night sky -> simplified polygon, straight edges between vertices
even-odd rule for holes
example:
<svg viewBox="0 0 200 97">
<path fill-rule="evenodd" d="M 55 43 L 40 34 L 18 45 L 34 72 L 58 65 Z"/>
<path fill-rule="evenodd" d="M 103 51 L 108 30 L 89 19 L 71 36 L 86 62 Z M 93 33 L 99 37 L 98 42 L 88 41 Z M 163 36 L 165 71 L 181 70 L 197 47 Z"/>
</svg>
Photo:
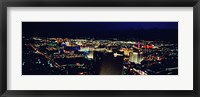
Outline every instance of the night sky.
<svg viewBox="0 0 200 97">
<path fill-rule="evenodd" d="M 169 40 L 178 41 L 178 22 L 23 22 L 22 25 L 22 32 L 23 36 L 30 37 L 36 36 L 43 37 L 59 37 L 80 38 L 99 38 L 99 39 L 103 38 L 107 39 L 108 38 L 112 38 L 125 39 L 132 38 L 136 39 L 153 40 Z"/>
</svg>

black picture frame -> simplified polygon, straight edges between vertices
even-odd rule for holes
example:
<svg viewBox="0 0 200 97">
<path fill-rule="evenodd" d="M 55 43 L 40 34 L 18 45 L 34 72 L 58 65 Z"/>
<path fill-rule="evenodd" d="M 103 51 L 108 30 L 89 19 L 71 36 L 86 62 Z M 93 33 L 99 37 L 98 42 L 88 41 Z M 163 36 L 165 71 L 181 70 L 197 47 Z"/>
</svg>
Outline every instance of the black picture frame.
<svg viewBox="0 0 200 97">
<path fill-rule="evenodd" d="M 200 76 L 200 72 L 199 59 L 198 61 L 199 55 L 199 44 L 200 38 L 199 40 L 200 34 L 199 35 L 200 29 L 200 0 L 1 0 L 0 3 L 0 21 L 1 19 L 0 26 L 0 95 L 3 97 L 87 97 L 103 97 L 101 96 L 108 97 L 198 97 L 200 96 L 200 92 L 199 90 L 200 86 L 199 82 Z M 137 90 L 116 90 L 118 91 L 112 90 L 80 90 L 74 91 L 70 90 L 66 91 L 46 90 L 42 91 L 36 90 L 38 91 L 22 90 L 7 90 L 7 7 L 70 7 L 68 6 L 73 7 L 193 7 L 193 16 L 194 14 L 193 21 L 194 25 L 193 36 L 193 41 L 194 45 L 193 50 L 194 50 L 193 54 L 194 60 L 193 67 L 193 85 L 194 89 L 192 90 L 141 90 L 143 91 Z"/>
</svg>

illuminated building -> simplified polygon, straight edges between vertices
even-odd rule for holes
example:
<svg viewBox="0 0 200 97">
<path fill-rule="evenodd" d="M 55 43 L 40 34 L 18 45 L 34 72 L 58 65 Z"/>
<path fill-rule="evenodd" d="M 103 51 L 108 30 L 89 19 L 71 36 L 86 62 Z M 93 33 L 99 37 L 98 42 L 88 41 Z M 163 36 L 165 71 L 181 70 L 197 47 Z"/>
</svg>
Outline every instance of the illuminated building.
<svg viewBox="0 0 200 97">
<path fill-rule="evenodd" d="M 78 51 L 84 52 L 85 51 L 89 51 L 89 47 L 80 47 L 80 50 Z"/>
<path fill-rule="evenodd" d="M 66 47 L 66 45 L 64 41 L 63 43 L 62 41 L 61 46 Z"/>
<path fill-rule="evenodd" d="M 132 62 L 139 64 L 140 64 L 140 63 L 143 59 L 143 54 L 141 53 L 134 52 L 130 52 L 129 55 L 129 61 Z"/>
<path fill-rule="evenodd" d="M 152 46 L 154 45 L 150 44 L 146 46 L 148 47 L 146 48 L 152 49 L 154 47 Z"/>
<path fill-rule="evenodd" d="M 152 44 L 150 44 L 142 46 L 142 48 L 149 49 L 150 49 L 154 48 Z"/>
<path fill-rule="evenodd" d="M 141 45 L 139 41 L 138 43 L 138 47 L 139 49 Z"/>
<path fill-rule="evenodd" d="M 132 52 L 132 50 L 124 50 L 124 55 L 129 56 L 130 52 Z"/>
<path fill-rule="evenodd" d="M 138 53 L 134 52 L 130 52 L 129 55 L 129 61 L 132 62 L 137 63 L 138 57 Z"/>
<path fill-rule="evenodd" d="M 67 46 L 70 46 L 70 43 L 69 42 L 65 42 L 66 47 Z"/>
<path fill-rule="evenodd" d="M 92 59 L 94 58 L 93 54 L 93 50 L 92 52 L 91 50 L 87 56 L 87 58 Z"/>
</svg>

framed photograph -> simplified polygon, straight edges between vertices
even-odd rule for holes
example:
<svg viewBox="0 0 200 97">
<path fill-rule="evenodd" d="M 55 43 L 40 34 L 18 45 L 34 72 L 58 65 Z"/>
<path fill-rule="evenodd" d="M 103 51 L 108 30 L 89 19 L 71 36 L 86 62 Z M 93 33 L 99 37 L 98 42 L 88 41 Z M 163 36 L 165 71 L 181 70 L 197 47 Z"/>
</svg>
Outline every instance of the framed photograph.
<svg viewBox="0 0 200 97">
<path fill-rule="evenodd" d="M 112 0 L 114 1 L 98 0 L 94 1 L 90 0 L 33 0 L 8 0 L 6 1 L 1 1 L 0 6 L 1 10 L 0 25 L 1 32 L 0 37 L 0 56 L 0 80 L 1 84 L 0 89 L 0 95 L 3 97 L 23 97 L 32 96 L 65 97 L 72 96 L 76 97 L 89 96 L 103 96 L 107 97 L 111 96 L 140 97 L 153 97 L 157 96 L 162 97 L 190 97 L 199 96 L 199 55 L 199 32 L 200 14 L 199 16 L 200 5 L 199 0 L 143 0 Z"/>
</svg>

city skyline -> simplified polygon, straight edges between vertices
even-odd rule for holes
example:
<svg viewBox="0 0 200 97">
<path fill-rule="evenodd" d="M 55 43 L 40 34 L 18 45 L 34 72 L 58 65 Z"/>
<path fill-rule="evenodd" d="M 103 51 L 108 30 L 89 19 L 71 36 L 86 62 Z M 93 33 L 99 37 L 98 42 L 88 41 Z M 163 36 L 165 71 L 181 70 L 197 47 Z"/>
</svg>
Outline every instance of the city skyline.
<svg viewBox="0 0 200 97">
<path fill-rule="evenodd" d="M 178 22 L 22 22 L 22 75 L 178 75 Z"/>
</svg>

